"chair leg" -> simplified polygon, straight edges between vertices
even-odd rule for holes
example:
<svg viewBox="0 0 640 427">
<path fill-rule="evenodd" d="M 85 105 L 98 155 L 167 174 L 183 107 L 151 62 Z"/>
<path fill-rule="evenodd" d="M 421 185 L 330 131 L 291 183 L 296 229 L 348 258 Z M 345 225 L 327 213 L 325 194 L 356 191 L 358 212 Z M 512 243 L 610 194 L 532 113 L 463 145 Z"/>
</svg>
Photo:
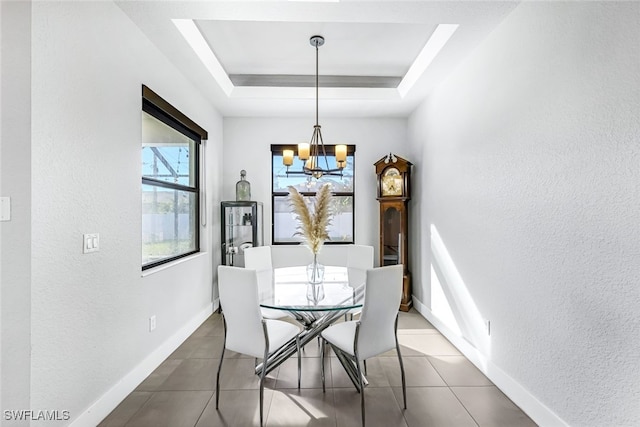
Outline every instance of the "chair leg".
<svg viewBox="0 0 640 427">
<path fill-rule="evenodd" d="M 324 365 L 325 359 L 324 352 L 325 354 L 325 343 L 322 343 L 321 348 L 321 358 L 320 356 L 321 362 L 321 377 L 322 381 L 323 393 L 326 392 L 325 385 L 325 369 Z"/>
<path fill-rule="evenodd" d="M 225 346 L 223 343 L 223 347 L 216 378 L 216 410 L 217 410 L 219 406 L 220 386 L 220 374 L 224 356 L 225 350 Z"/>
<path fill-rule="evenodd" d="M 264 381 L 266 369 L 264 368 L 263 368 L 261 373 L 260 384 L 260 425 L 261 427 L 264 425 L 263 422 L 263 410 L 264 390 Z"/>
<path fill-rule="evenodd" d="M 366 360 L 363 360 L 364 371 L 364 375 L 367 376 L 367 367 Z"/>
<path fill-rule="evenodd" d="M 355 362 L 357 369 L 357 373 L 359 381 L 359 385 L 361 397 L 361 408 L 362 426 L 364 427 L 365 425 L 365 408 L 364 391 L 364 387 L 362 371 L 360 365 L 360 361 L 356 352 L 355 358 Z"/>
<path fill-rule="evenodd" d="M 401 355 L 399 346 L 397 344 L 396 346 L 401 372 L 401 377 L 402 383 L 403 397 L 404 409 L 408 408 L 407 407 L 406 398 L 406 388 L 405 375 L 403 363 Z"/>
<path fill-rule="evenodd" d="M 267 367 L 266 363 L 268 359 L 269 353 L 269 337 L 266 322 L 263 318 L 262 322 L 265 344 L 264 352 L 263 357 L 263 367 L 261 372 L 260 381 L 260 426 L 263 426 L 263 416 L 264 386 L 264 380 L 266 375 Z"/>
<path fill-rule="evenodd" d="M 300 344 L 300 340 L 298 335 L 296 338 L 296 344 L 298 363 L 298 389 L 300 389 L 301 383 L 301 356 L 300 351 L 301 353 Z"/>
<path fill-rule="evenodd" d="M 407 407 L 406 398 L 406 387 L 404 367 L 399 344 L 397 334 L 397 325 L 398 319 L 396 318 L 395 328 L 395 332 L 396 348 L 398 358 L 401 372 L 402 387 L 403 393 L 403 397 L 404 409 L 408 408 Z"/>
</svg>

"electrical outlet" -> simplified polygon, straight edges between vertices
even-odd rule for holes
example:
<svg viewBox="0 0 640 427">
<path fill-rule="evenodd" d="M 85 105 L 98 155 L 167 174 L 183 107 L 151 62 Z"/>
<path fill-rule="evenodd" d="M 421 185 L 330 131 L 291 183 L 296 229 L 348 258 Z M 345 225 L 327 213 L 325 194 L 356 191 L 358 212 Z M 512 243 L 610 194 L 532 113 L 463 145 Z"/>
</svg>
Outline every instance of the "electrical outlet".
<svg viewBox="0 0 640 427">
<path fill-rule="evenodd" d="M 150 332 L 154 330 L 156 327 L 156 316 L 154 315 L 149 318 L 149 330 Z"/>
</svg>

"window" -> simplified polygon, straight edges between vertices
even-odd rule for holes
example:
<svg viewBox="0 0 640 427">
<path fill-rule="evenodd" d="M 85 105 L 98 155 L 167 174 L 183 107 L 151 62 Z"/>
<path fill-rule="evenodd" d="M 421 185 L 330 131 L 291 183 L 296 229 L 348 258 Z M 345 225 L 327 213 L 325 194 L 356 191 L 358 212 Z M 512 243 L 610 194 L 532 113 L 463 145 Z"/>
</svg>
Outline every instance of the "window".
<svg viewBox="0 0 640 427">
<path fill-rule="evenodd" d="M 333 202 L 333 217 L 329 231 L 330 239 L 325 244 L 354 243 L 354 176 L 355 145 L 349 145 L 347 153 L 347 165 L 343 171 L 343 176 L 325 176 L 318 180 L 305 175 L 295 174 L 286 175 L 286 168 L 283 164 L 282 149 L 292 149 L 296 150 L 296 146 L 272 145 L 272 238 L 273 244 L 290 244 L 302 242 L 301 236 L 294 236 L 297 228 L 297 222 L 288 201 L 288 186 L 294 186 L 311 204 L 317 190 L 324 183 L 332 184 Z M 336 167 L 334 155 L 335 145 L 325 145 L 330 168 Z M 289 169 L 298 171 L 302 170 L 303 163 L 295 156 L 294 163 Z"/>
<path fill-rule="evenodd" d="M 143 86 L 142 123 L 142 148 L 141 152 L 142 172 L 142 270 L 147 269 L 194 253 L 199 252 L 199 147 L 203 139 L 207 139 L 207 133 L 201 128 L 145 86 Z"/>
</svg>

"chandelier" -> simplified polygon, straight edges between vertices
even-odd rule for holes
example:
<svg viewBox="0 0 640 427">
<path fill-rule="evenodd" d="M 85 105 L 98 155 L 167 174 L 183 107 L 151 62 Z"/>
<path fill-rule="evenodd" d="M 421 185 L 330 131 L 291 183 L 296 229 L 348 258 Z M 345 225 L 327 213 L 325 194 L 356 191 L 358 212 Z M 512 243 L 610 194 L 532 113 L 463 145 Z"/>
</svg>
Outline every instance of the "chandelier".
<svg viewBox="0 0 640 427">
<path fill-rule="evenodd" d="M 316 122 L 310 142 L 298 144 L 298 158 L 305 163 L 301 171 L 290 171 L 289 167 L 293 165 L 294 154 L 294 150 L 287 149 L 283 150 L 283 163 L 287 168 L 286 174 L 303 174 L 318 179 L 325 175 L 334 176 L 342 176 L 342 172 L 347 163 L 347 146 L 342 144 L 335 146 L 335 158 L 336 168 L 330 168 L 322 136 L 318 118 L 318 90 L 319 86 L 318 69 L 318 48 L 324 44 L 324 37 L 317 35 L 310 37 L 310 44 L 315 47 L 316 51 Z"/>
</svg>

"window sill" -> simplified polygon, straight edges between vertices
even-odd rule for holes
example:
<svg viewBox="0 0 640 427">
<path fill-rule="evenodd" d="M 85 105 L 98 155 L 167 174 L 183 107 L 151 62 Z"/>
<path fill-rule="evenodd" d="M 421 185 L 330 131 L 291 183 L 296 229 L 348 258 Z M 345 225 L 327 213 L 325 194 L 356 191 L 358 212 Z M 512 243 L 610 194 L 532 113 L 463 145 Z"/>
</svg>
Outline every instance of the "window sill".
<svg viewBox="0 0 640 427">
<path fill-rule="evenodd" d="M 146 277 L 162 271 L 171 268 L 176 265 L 186 262 L 188 262 L 194 259 L 207 255 L 207 252 L 200 252 L 188 256 L 153 268 L 146 270 L 142 271 L 141 277 Z"/>
</svg>

